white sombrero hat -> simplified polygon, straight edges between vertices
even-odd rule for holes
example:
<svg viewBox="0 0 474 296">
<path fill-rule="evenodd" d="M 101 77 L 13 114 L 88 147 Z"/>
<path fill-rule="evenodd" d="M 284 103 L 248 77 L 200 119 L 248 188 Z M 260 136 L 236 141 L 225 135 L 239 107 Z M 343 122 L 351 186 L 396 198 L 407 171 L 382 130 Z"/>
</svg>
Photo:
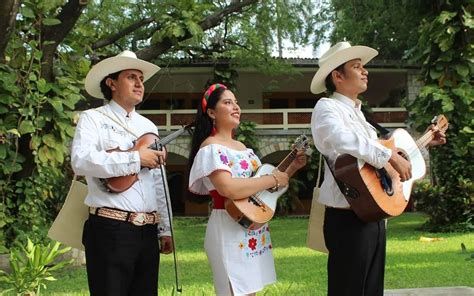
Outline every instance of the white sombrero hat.
<svg viewBox="0 0 474 296">
<path fill-rule="evenodd" d="M 152 77 L 155 73 L 159 71 L 160 67 L 146 61 L 137 58 L 136 53 L 126 50 L 116 56 L 105 59 L 92 67 L 85 79 L 85 89 L 91 96 L 103 99 L 104 97 L 100 88 L 100 82 L 108 75 L 122 70 L 133 69 L 140 70 L 143 74 L 145 81 Z"/>
<path fill-rule="evenodd" d="M 325 81 L 326 77 L 335 69 L 339 66 L 353 59 L 361 59 L 363 66 L 376 56 L 378 55 L 378 51 L 372 48 L 365 46 L 352 46 L 347 42 L 339 42 L 333 46 L 319 58 L 318 64 L 319 68 L 312 80 L 310 89 L 312 93 L 317 94 L 326 91 Z"/>
</svg>

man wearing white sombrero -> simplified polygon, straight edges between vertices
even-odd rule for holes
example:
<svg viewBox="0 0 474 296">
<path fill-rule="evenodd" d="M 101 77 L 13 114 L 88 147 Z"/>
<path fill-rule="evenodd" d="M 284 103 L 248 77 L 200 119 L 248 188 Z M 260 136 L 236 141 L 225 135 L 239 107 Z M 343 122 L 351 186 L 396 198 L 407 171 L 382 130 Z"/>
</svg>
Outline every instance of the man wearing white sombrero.
<svg viewBox="0 0 474 296">
<path fill-rule="evenodd" d="M 166 152 L 153 150 L 145 146 L 127 151 L 132 148 L 136 139 L 146 133 L 159 134 L 155 124 L 135 111 L 135 106 L 142 101 L 144 93 L 144 82 L 154 75 L 160 68 L 154 64 L 138 59 L 132 51 L 125 51 L 115 56 L 104 60 L 92 67 L 85 79 L 85 89 L 91 96 L 108 100 L 104 106 L 82 112 L 76 130 L 72 146 L 71 161 L 75 174 L 87 177 L 88 193 L 85 202 L 91 212 L 83 230 L 83 243 L 85 247 L 88 281 L 91 295 L 157 295 L 158 285 L 159 252 L 169 253 L 173 250 L 161 172 L 158 167 L 164 162 Z M 131 187 L 119 193 L 110 192 L 103 181 L 113 177 L 137 174 L 138 179 Z M 116 148 L 121 150 L 109 151 Z"/>
<path fill-rule="evenodd" d="M 311 121 L 312 133 L 315 145 L 322 155 L 326 157 L 324 180 L 321 186 L 319 202 L 326 206 L 324 222 L 324 239 L 329 253 L 327 266 L 328 276 L 328 295 L 365 295 L 369 296 L 383 295 L 386 240 L 385 224 L 384 220 L 366 223 L 358 218 L 341 192 L 327 164 L 333 168 L 337 157 L 342 154 L 349 154 L 368 163 L 377 168 L 382 168 L 389 162 L 400 175 L 401 182 L 411 178 L 411 164 L 397 153 L 377 142 L 376 130 L 366 120 L 361 110 L 361 102 L 357 96 L 366 91 L 368 82 L 368 72 L 363 66 L 378 54 L 377 50 L 364 46 L 352 46 L 347 42 L 338 42 L 319 58 L 319 68 L 311 82 L 311 92 L 317 94 L 327 91 L 331 96 L 321 98 L 314 108 Z M 445 143 L 444 133 L 438 132 L 431 146 Z"/>
</svg>

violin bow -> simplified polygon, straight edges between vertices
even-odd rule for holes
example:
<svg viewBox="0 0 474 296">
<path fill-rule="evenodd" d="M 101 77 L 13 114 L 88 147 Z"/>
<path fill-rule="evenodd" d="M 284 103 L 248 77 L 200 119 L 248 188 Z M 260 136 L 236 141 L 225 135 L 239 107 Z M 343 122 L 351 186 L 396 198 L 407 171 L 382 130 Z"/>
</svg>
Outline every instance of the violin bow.
<svg viewBox="0 0 474 296">
<path fill-rule="evenodd" d="M 162 179 L 163 183 L 166 202 L 168 217 L 170 224 L 170 228 L 172 243 L 172 250 L 174 261 L 175 278 L 176 290 L 178 293 L 182 293 L 182 288 L 179 284 L 179 278 L 177 258 L 174 231 L 173 232 L 172 214 L 170 197 L 168 185 L 165 165 L 161 164 L 160 166 Z M 161 151 L 163 151 L 164 145 L 160 144 L 158 144 L 160 152 Z"/>
</svg>

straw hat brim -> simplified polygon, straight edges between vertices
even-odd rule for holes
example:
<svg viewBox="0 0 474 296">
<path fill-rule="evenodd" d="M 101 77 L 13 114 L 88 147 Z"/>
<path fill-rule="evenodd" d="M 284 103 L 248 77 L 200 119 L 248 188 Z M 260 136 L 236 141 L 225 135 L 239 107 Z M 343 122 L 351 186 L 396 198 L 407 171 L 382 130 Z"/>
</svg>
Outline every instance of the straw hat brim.
<svg viewBox="0 0 474 296">
<path fill-rule="evenodd" d="M 108 75 L 116 72 L 129 69 L 140 70 L 144 77 L 144 82 L 150 78 L 161 69 L 159 67 L 146 61 L 131 57 L 123 56 L 116 56 L 104 60 L 93 66 L 85 78 L 85 89 L 91 96 L 102 99 L 104 98 L 100 88 L 100 82 Z"/>
<path fill-rule="evenodd" d="M 351 47 L 341 50 L 333 54 L 318 70 L 315 74 L 312 80 L 310 89 L 312 93 L 317 94 L 326 91 L 325 81 L 326 77 L 335 69 L 339 66 L 351 60 L 356 59 L 361 59 L 362 64 L 364 65 L 378 55 L 378 51 L 372 48 L 364 46 L 351 46 Z"/>
</svg>

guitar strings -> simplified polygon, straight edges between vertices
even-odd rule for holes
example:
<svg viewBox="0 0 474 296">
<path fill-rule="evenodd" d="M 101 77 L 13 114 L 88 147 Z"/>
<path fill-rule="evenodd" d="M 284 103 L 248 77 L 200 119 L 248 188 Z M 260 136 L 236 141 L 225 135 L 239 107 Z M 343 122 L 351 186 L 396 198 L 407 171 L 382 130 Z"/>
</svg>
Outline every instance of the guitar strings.
<svg viewBox="0 0 474 296">
<path fill-rule="evenodd" d="M 409 158 L 414 155 L 418 153 L 416 152 L 421 148 L 425 147 L 434 137 L 434 132 L 430 130 L 430 131 L 427 132 L 415 142 L 417 146 L 418 149 L 412 149 L 407 155 Z M 397 174 L 399 173 L 394 170 L 392 170 L 396 173 L 389 173 L 388 175 L 392 178 L 398 177 L 399 175 Z M 446 129 L 446 127 L 444 126 L 439 130 L 445 131 Z"/>
</svg>

